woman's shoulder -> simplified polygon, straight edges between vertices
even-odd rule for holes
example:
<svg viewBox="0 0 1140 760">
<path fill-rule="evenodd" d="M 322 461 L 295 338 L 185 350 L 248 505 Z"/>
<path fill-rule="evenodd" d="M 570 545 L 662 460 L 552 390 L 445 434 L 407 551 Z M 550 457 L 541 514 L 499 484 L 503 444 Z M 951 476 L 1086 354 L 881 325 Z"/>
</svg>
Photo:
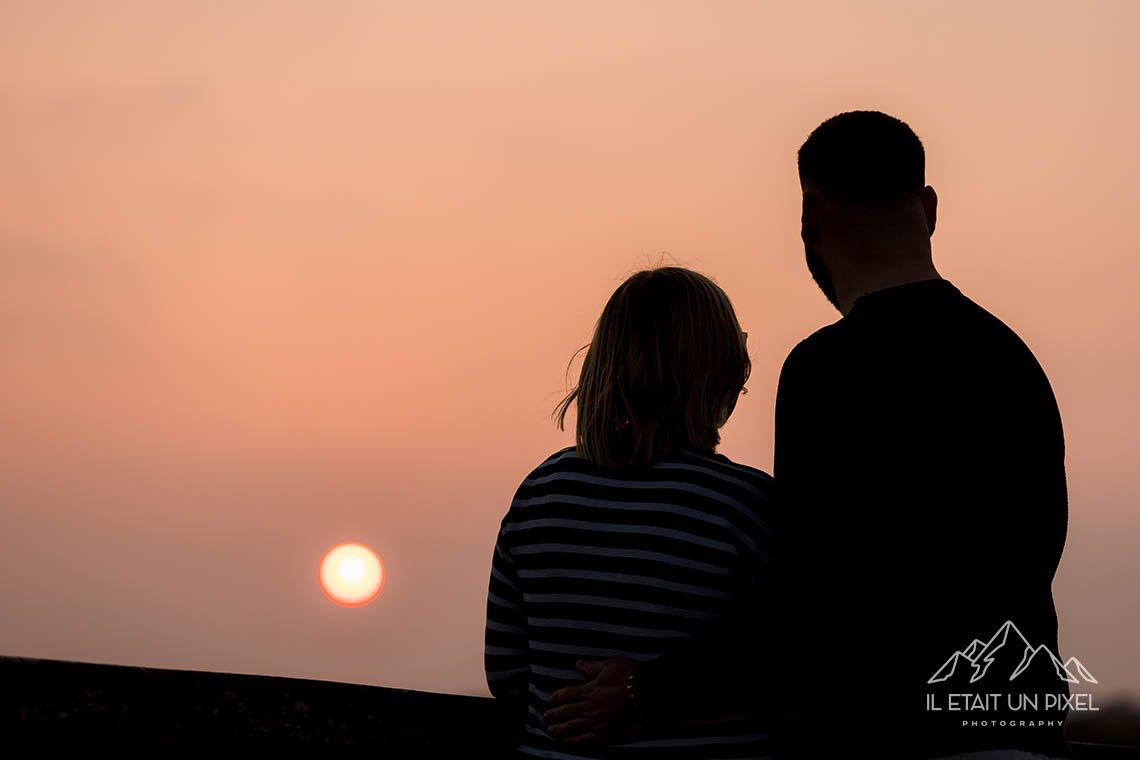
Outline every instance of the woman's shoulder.
<svg viewBox="0 0 1140 760">
<path fill-rule="evenodd" d="M 560 466 L 564 466 L 570 462 L 582 459 L 577 455 L 576 446 L 572 445 L 560 449 L 551 454 L 544 459 L 531 470 L 529 477 L 533 477 L 540 474 L 544 471 L 550 471 L 556 469 Z"/>
<path fill-rule="evenodd" d="M 684 449 L 680 458 L 682 466 L 694 470 L 696 483 L 703 488 L 718 492 L 720 496 L 706 501 L 710 508 L 714 508 L 734 526 L 745 545 L 763 554 L 765 550 L 761 549 L 769 540 L 779 507 L 774 478 L 759 468 L 737 462 L 718 452 Z"/>
<path fill-rule="evenodd" d="M 713 473 L 745 480 L 763 489 L 771 488 L 773 481 L 772 476 L 763 470 L 731 459 L 722 453 L 682 448 L 673 456 L 649 466 L 648 470 L 667 468 L 678 463 L 705 470 Z M 552 453 L 535 466 L 530 473 L 530 477 L 539 475 L 544 471 L 569 468 L 575 469 L 588 468 L 592 463 L 578 454 L 576 446 L 570 445 L 562 448 Z"/>
<path fill-rule="evenodd" d="M 571 477 L 590 476 L 641 481 L 655 479 L 655 472 L 668 471 L 672 480 L 682 471 L 702 480 L 718 481 L 752 491 L 761 498 L 768 499 L 774 490 L 774 481 L 771 475 L 761 469 L 735 461 L 721 453 L 682 448 L 674 455 L 646 467 L 616 473 L 599 470 L 592 462 L 578 454 L 576 446 L 570 445 L 555 451 L 533 467 L 524 480 L 524 484 L 535 484 L 536 480 L 560 473 L 578 473 Z"/>
<path fill-rule="evenodd" d="M 682 449 L 681 460 L 705 469 L 723 479 L 745 484 L 763 498 L 769 498 L 775 489 L 773 477 L 763 470 L 731 459 L 722 453 Z"/>
<path fill-rule="evenodd" d="M 546 483 L 549 488 L 548 480 L 561 478 L 567 473 L 589 471 L 589 462 L 578 455 L 575 446 L 568 446 L 560 449 L 546 457 L 528 471 L 519 487 L 516 498 L 541 486 Z"/>
<path fill-rule="evenodd" d="M 584 460 L 577 456 L 576 446 L 568 446 L 555 451 L 529 470 L 517 487 L 511 501 L 511 505 L 503 519 L 502 527 L 506 527 L 515 517 L 516 508 L 520 503 L 526 503 L 536 498 L 543 498 L 558 488 L 559 482 L 567 477 L 574 478 L 568 471 L 579 469 Z"/>
</svg>

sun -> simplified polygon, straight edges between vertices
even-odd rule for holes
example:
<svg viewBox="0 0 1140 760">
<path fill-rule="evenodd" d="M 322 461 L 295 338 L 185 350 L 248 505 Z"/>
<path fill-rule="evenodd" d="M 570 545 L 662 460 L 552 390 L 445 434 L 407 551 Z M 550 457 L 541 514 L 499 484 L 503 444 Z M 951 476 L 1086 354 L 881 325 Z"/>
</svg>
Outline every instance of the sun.
<svg viewBox="0 0 1140 760">
<path fill-rule="evenodd" d="M 343 606 L 353 607 L 365 605 L 375 599 L 384 584 L 385 574 L 380 558 L 368 547 L 359 543 L 347 542 L 336 545 L 325 554 L 319 565 L 318 578 L 321 589 L 329 599 Z"/>
</svg>

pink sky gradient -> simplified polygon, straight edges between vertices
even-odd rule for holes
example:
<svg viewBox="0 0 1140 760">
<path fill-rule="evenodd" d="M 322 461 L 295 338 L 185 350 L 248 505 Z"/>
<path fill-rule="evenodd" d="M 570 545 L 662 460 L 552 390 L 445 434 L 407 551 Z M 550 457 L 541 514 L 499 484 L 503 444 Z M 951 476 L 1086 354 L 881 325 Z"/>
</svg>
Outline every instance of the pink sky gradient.
<svg viewBox="0 0 1140 760">
<path fill-rule="evenodd" d="M 941 196 L 934 260 L 942 274 L 1020 333 L 1049 373 L 1065 421 L 1070 499 L 1069 538 L 1055 583 L 1062 657 L 1076 656 L 1100 679 L 1099 695 L 1140 694 L 1140 512 L 1140 399 L 1140 233 L 1133 219 L 1140 200 L 1139 3 L 859 3 L 648 2 L 364 3 L 6 2 L 0 7 L 0 431 L 0 654 L 327 679 L 483 695 L 482 638 L 492 541 L 516 487 L 534 465 L 574 439 L 549 417 L 567 387 L 566 366 L 620 280 L 649 263 L 683 264 L 715 277 L 733 299 L 752 350 L 753 377 L 723 433 L 723 454 L 771 471 L 774 388 L 782 360 L 797 340 L 836 318 L 803 265 L 795 150 L 820 120 L 853 107 L 884 110 L 909 122 L 927 146 L 927 178 Z M 361 541 L 379 552 L 388 575 L 380 597 L 353 610 L 330 603 L 314 580 L 320 557 L 340 541 Z"/>
</svg>

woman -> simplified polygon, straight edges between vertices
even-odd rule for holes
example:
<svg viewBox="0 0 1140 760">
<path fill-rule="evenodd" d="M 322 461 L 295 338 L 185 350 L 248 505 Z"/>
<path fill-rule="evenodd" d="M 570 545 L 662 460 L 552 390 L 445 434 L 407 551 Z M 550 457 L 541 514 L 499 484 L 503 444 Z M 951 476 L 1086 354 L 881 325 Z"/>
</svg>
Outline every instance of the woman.
<svg viewBox="0 0 1140 760">
<path fill-rule="evenodd" d="M 494 551 L 488 597 L 485 660 L 489 688 L 496 698 L 516 704 L 523 727 L 518 749 L 523 755 L 556 758 L 599 757 L 763 757 L 768 753 L 767 726 L 762 716 L 739 709 L 639 729 L 634 740 L 603 748 L 557 742 L 545 734 L 542 715 L 554 690 L 589 678 L 574 667 L 579 659 L 623 658 L 632 664 L 656 659 L 703 627 L 725 624 L 739 600 L 761 595 L 767 580 L 772 483 L 769 475 L 716 453 L 720 427 L 728 420 L 751 372 L 745 339 L 727 295 L 706 276 L 680 267 L 662 267 L 634 273 L 610 297 L 598 322 L 576 387 L 556 408 L 560 430 L 570 403 L 577 401 L 576 445 L 557 451 L 536 467 L 521 484 L 502 522 Z"/>
</svg>

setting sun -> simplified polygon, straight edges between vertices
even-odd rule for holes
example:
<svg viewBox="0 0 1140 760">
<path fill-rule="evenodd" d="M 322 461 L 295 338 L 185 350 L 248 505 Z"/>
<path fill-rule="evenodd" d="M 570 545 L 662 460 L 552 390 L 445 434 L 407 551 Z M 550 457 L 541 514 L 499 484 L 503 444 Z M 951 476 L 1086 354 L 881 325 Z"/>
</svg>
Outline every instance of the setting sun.
<svg viewBox="0 0 1140 760">
<path fill-rule="evenodd" d="M 358 543 L 343 543 L 335 546 L 326 553 L 319 566 L 318 577 L 322 591 L 333 601 L 344 606 L 356 607 L 369 603 L 379 594 L 384 582 L 384 570 L 379 558 L 370 548 Z"/>
</svg>

